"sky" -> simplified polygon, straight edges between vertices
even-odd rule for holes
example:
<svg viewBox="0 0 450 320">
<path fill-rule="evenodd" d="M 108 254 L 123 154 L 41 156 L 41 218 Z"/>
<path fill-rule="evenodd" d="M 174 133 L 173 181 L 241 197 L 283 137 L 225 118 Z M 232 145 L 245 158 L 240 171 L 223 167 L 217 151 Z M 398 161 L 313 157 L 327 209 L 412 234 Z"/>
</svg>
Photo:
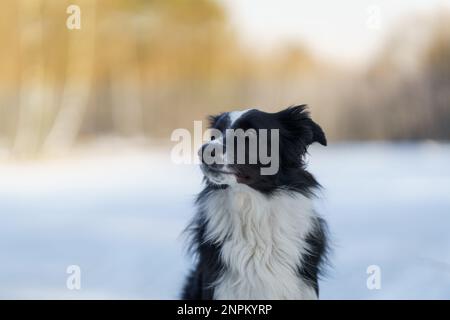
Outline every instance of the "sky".
<svg viewBox="0 0 450 320">
<path fill-rule="evenodd" d="M 418 13 L 429 14 L 446 8 L 450 10 L 450 0 L 357 0 L 333 1 L 317 0 L 313 1 L 293 0 L 220 0 L 226 7 L 230 15 L 233 26 L 240 32 L 243 43 L 249 46 L 269 49 L 284 41 L 293 42 L 300 41 L 321 57 L 332 59 L 338 59 L 344 63 L 356 63 L 368 61 L 371 57 L 382 44 L 387 32 L 401 20 Z"/>
</svg>

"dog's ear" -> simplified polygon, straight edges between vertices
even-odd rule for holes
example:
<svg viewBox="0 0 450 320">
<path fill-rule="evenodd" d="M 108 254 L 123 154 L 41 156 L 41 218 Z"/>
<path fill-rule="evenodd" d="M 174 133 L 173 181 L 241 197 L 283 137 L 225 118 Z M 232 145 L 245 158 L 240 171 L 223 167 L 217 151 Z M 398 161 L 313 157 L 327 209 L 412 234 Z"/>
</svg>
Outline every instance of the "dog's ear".
<svg viewBox="0 0 450 320">
<path fill-rule="evenodd" d="M 291 106 L 284 110 L 279 112 L 280 120 L 288 135 L 294 138 L 300 139 L 305 147 L 315 142 L 317 142 L 324 146 L 328 144 L 324 133 L 321 127 L 311 119 L 310 114 L 307 109 L 307 105 L 299 105 L 297 106 Z"/>
</svg>

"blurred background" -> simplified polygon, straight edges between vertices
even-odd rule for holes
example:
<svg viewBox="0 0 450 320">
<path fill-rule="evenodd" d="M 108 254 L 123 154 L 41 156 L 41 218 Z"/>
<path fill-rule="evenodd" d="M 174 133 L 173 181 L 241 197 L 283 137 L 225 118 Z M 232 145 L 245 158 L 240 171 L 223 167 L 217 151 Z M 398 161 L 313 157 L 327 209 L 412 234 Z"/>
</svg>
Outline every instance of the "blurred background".
<svg viewBox="0 0 450 320">
<path fill-rule="evenodd" d="M 321 284 L 323 299 L 450 299 L 450 2 L 441 0 L 418 1 L 350 0 L 344 2 L 277 0 L 75 0 L 3 0 L 0 6 L 0 216 L 0 298 L 176 298 L 191 261 L 184 253 L 181 231 L 193 213 L 193 198 L 201 187 L 201 174 L 195 165 L 175 165 L 170 157 L 172 131 L 180 127 L 193 131 L 193 120 L 203 120 L 208 114 L 251 107 L 273 112 L 293 104 L 308 103 L 313 117 L 326 132 L 330 146 L 310 148 L 309 167 L 325 187 L 316 204 L 330 224 L 333 247 L 329 269 Z M 66 267 L 77 264 L 81 270 L 81 290 L 68 290 Z M 380 290 L 369 290 L 366 284 L 369 265 L 379 265 L 382 277 Z M 80 8 L 80 29 L 66 27 L 73 12 L 67 10 L 71 4 Z"/>
</svg>

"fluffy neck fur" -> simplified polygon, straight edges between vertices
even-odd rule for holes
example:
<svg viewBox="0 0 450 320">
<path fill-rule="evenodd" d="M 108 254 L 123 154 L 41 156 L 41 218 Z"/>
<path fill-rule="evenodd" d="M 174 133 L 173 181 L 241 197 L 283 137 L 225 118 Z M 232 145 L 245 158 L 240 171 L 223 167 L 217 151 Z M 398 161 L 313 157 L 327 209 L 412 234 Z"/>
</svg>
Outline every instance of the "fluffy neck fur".
<svg viewBox="0 0 450 320">
<path fill-rule="evenodd" d="M 220 247 L 220 258 L 223 264 L 223 271 L 213 284 L 215 299 L 317 299 L 317 294 L 313 287 L 298 275 L 303 258 L 310 250 L 307 238 L 315 229 L 317 221 L 310 199 L 298 192 L 280 191 L 269 196 L 255 190 L 243 184 L 237 184 L 224 189 L 217 189 L 210 193 L 201 204 L 206 223 L 205 228 L 204 240 Z"/>
</svg>

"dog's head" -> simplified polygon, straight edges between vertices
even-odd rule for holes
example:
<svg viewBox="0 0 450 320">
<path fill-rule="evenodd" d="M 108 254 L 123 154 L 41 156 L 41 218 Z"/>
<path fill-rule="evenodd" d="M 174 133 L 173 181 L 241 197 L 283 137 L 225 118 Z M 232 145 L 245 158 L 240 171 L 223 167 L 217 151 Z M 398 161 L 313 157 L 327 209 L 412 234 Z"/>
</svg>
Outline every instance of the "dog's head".
<svg viewBox="0 0 450 320">
<path fill-rule="evenodd" d="M 325 145 L 327 144 L 325 135 L 321 127 L 311 119 L 305 105 L 300 106 L 291 107 L 276 113 L 268 113 L 253 109 L 242 111 L 227 112 L 210 117 L 211 141 L 205 143 L 199 151 L 199 155 L 202 160 L 201 168 L 208 182 L 214 185 L 227 186 L 238 184 L 245 184 L 257 190 L 264 192 L 271 192 L 281 187 L 287 188 L 298 186 L 301 190 L 304 183 L 306 187 L 316 181 L 304 169 L 304 163 L 303 159 L 309 145 L 315 142 Z M 306 181 L 310 179 L 315 181 Z"/>
</svg>

